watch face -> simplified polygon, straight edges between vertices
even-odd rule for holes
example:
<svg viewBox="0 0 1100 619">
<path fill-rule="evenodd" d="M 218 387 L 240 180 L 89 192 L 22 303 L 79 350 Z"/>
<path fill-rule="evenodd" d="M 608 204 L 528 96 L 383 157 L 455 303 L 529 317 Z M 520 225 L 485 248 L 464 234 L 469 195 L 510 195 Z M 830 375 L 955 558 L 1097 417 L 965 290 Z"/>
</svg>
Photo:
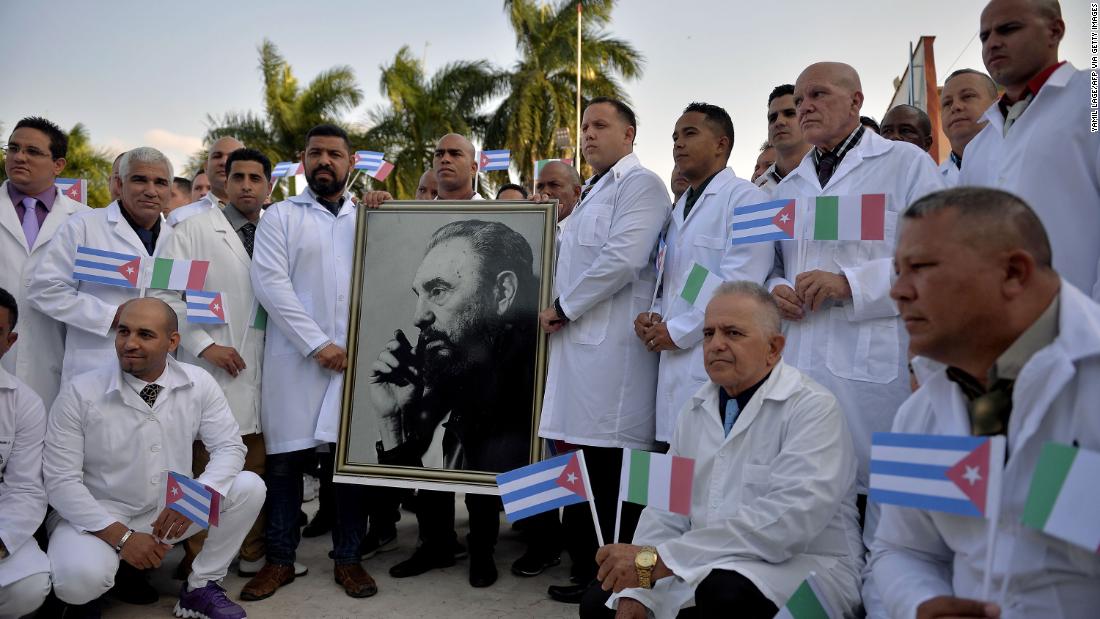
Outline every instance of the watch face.
<svg viewBox="0 0 1100 619">
<path fill-rule="evenodd" d="M 648 568 L 653 567 L 656 563 L 656 554 L 648 550 L 642 550 L 636 557 L 636 566 L 643 568 Z"/>
</svg>

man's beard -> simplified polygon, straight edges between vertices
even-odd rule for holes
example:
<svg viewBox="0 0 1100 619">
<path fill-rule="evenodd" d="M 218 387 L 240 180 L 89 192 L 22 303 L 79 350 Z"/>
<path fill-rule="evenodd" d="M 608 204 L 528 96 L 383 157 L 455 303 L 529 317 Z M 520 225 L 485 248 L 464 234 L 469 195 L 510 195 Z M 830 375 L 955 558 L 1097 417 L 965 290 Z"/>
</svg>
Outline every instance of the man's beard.
<svg viewBox="0 0 1100 619">
<path fill-rule="evenodd" d="M 421 359 L 425 385 L 438 388 L 458 380 L 472 379 L 483 370 L 492 366 L 501 329 L 500 320 L 488 305 L 475 305 L 462 312 L 457 318 L 458 342 L 452 339 L 451 334 L 429 327 L 421 331 L 417 345 L 417 355 Z"/>
<path fill-rule="evenodd" d="M 335 169 L 329 166 L 318 166 L 307 175 L 307 183 L 309 187 L 316 196 L 323 197 L 334 195 L 342 192 L 346 185 L 350 172 L 341 179 L 338 178 Z M 320 181 L 315 176 L 321 171 L 328 171 L 333 177 L 333 181 Z"/>
</svg>

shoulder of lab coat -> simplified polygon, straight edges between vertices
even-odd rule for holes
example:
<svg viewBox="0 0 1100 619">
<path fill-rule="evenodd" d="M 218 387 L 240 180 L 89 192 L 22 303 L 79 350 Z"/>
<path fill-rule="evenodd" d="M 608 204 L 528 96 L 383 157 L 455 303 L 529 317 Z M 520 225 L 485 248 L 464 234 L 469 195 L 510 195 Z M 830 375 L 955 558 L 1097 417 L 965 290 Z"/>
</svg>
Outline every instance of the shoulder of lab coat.
<svg viewBox="0 0 1100 619">
<path fill-rule="evenodd" d="M 184 205 L 171 211 L 165 216 L 163 221 L 173 227 L 192 217 L 212 208 L 217 208 L 217 200 L 211 192 L 196 202 Z"/>
<path fill-rule="evenodd" d="M 7 418 L 0 421 L 0 434 L 10 434 L 4 438 L 11 440 L 11 450 L 6 456 L 6 463 L 0 481 L 0 539 L 9 552 L 13 552 L 29 540 L 42 522 L 46 509 L 46 494 L 41 475 L 42 452 L 46 426 L 46 412 L 41 400 L 31 388 L 0 367 L 0 403 L 5 404 Z"/>
</svg>

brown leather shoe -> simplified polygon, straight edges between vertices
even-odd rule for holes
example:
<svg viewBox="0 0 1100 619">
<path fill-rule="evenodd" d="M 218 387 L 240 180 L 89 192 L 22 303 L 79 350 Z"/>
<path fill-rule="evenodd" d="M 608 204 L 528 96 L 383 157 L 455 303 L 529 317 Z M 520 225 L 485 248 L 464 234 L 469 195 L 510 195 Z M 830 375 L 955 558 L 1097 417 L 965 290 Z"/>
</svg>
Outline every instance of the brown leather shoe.
<svg viewBox="0 0 1100 619">
<path fill-rule="evenodd" d="M 284 565 L 265 563 L 258 573 L 242 588 L 240 598 L 245 601 L 256 601 L 265 599 L 271 596 L 281 587 L 295 581 L 295 570 L 293 565 Z"/>
<path fill-rule="evenodd" d="M 336 582 L 343 586 L 347 595 L 356 598 L 363 598 L 375 595 L 378 589 L 374 580 L 364 568 L 358 563 L 343 565 L 336 565 L 334 569 L 334 577 Z"/>
</svg>

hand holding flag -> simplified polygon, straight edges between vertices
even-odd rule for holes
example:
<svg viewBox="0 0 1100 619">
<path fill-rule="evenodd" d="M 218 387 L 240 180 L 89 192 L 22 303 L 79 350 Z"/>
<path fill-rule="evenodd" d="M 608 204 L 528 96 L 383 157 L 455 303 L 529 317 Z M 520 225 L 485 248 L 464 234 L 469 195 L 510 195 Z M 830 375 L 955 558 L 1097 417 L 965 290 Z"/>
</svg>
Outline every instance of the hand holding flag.
<svg viewBox="0 0 1100 619">
<path fill-rule="evenodd" d="M 167 481 L 165 507 L 181 514 L 196 525 L 204 529 L 213 526 L 218 526 L 218 522 L 220 510 L 220 494 L 211 488 L 187 476 L 169 471 Z"/>
</svg>

